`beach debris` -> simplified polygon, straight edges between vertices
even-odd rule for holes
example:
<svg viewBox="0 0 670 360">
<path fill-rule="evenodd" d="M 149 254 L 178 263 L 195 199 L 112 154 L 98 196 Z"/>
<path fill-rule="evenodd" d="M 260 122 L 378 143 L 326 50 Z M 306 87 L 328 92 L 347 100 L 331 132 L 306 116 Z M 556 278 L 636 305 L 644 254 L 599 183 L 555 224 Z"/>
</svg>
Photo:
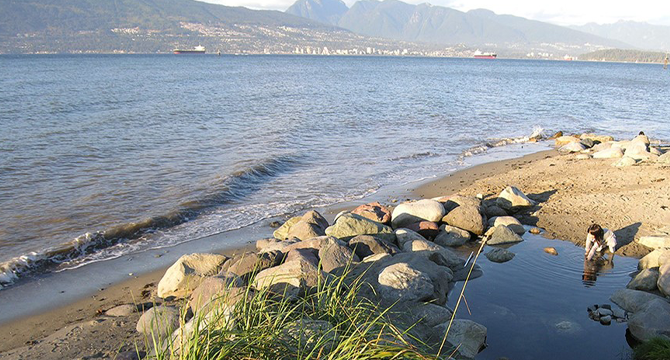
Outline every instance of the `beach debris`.
<svg viewBox="0 0 670 360">
<path fill-rule="evenodd" d="M 505 249 L 499 248 L 495 248 L 488 251 L 485 255 L 490 261 L 498 263 L 503 263 L 511 260 L 514 258 L 515 254 Z"/>
<path fill-rule="evenodd" d="M 542 250 L 547 253 L 551 255 L 556 256 L 558 255 L 558 251 L 555 248 L 551 247 L 546 247 Z"/>
<path fill-rule="evenodd" d="M 474 252 L 471 252 L 467 259 L 466 259 L 465 263 L 463 267 L 466 267 L 469 263 L 473 256 Z"/>
</svg>

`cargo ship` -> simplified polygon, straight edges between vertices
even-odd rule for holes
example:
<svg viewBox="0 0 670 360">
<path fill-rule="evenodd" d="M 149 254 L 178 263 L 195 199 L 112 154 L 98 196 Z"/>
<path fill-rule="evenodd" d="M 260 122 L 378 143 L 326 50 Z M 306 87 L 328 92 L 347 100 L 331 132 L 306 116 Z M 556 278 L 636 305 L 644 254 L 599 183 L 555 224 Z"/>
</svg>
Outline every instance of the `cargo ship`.
<svg viewBox="0 0 670 360">
<path fill-rule="evenodd" d="M 493 52 L 482 52 L 478 50 L 474 52 L 474 58 L 487 59 L 493 59 L 497 58 L 497 54 Z"/>
<path fill-rule="evenodd" d="M 173 52 L 175 54 L 205 54 L 206 50 L 204 46 L 199 45 L 192 49 L 174 49 Z"/>
</svg>

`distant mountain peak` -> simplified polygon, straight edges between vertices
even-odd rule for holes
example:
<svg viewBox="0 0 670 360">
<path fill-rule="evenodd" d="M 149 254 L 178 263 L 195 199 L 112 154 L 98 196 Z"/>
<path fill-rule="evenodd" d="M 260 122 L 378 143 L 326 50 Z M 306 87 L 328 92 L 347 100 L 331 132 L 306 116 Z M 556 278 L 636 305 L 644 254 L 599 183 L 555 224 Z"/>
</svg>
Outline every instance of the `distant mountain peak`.
<svg viewBox="0 0 670 360">
<path fill-rule="evenodd" d="M 340 19 L 349 9 L 342 0 L 299 0 L 286 10 L 286 13 L 318 21 L 326 24 L 337 25 Z"/>
</svg>

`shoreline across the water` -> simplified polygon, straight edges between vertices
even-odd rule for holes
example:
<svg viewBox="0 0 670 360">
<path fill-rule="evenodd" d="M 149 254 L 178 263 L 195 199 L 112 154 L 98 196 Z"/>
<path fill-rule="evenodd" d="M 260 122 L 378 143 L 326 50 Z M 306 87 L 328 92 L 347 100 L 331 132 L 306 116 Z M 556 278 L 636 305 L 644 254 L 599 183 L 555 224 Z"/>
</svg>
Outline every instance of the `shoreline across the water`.
<svg viewBox="0 0 670 360">
<path fill-rule="evenodd" d="M 641 236 L 652 234 L 667 218 L 670 195 L 666 189 L 668 181 L 663 174 L 667 172 L 667 165 L 654 165 L 642 163 L 627 167 L 612 167 L 614 159 L 598 159 L 578 160 L 575 154 L 561 155 L 554 151 L 543 151 L 514 159 L 497 161 L 470 167 L 414 189 L 413 193 L 416 198 L 430 198 L 458 193 L 464 195 L 482 195 L 484 199 L 496 195 L 508 185 L 516 186 L 542 205 L 540 209 L 523 220 L 524 224 L 537 226 L 546 229 L 549 236 L 571 241 L 579 245 L 588 223 L 597 222 L 618 231 L 616 235 L 630 243 L 622 249 L 621 255 L 639 257 L 648 253 L 649 249 L 634 242 Z M 2 352 L 21 347 L 25 354 L 37 354 L 55 343 L 60 344 L 60 357 L 79 348 L 79 355 L 102 355 L 121 350 L 133 351 L 133 340 L 141 339 L 135 332 L 134 318 L 113 321 L 111 326 L 95 325 L 104 321 L 98 316 L 115 305 L 152 301 L 156 285 L 166 269 L 161 269 L 112 285 L 85 299 L 35 315 L 20 318 L 0 325 Z M 341 208 L 333 207 L 323 212 L 330 221 Z M 243 249 L 230 249 L 229 253 L 244 251 Z M 72 326 L 78 329 L 73 337 Z M 76 327 L 83 322 L 89 325 Z"/>
</svg>

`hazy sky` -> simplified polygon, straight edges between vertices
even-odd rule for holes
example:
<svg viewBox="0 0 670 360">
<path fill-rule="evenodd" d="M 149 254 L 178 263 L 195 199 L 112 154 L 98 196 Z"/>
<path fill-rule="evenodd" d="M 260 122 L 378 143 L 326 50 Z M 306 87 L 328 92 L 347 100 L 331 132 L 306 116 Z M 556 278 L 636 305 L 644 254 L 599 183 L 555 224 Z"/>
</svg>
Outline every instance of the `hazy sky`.
<svg viewBox="0 0 670 360">
<path fill-rule="evenodd" d="M 534 0 L 434 0 L 430 1 L 420 0 L 400 0 L 410 3 L 416 4 L 428 2 L 434 5 L 446 6 L 463 11 L 480 8 L 488 9 L 500 14 L 509 14 L 561 25 L 582 25 L 589 22 L 604 23 L 611 23 L 621 20 L 643 21 L 659 25 L 670 25 L 670 0 L 646 0 L 628 1 L 606 0 Z M 296 0 L 205 0 L 209 2 L 230 6 L 243 6 L 255 9 L 270 9 L 283 11 L 293 4 Z M 346 5 L 350 6 L 357 0 L 345 0 Z"/>
</svg>

